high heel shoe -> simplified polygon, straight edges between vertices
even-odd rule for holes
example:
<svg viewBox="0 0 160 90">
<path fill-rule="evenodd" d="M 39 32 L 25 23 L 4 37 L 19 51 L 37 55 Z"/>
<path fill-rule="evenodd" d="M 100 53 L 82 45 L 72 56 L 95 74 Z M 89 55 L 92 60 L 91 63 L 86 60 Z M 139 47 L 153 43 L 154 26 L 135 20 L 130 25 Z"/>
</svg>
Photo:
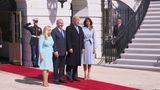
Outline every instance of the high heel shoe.
<svg viewBox="0 0 160 90">
<path fill-rule="evenodd" d="M 48 84 L 44 84 L 43 82 L 42 86 L 46 87 L 50 86 Z"/>
<path fill-rule="evenodd" d="M 87 80 L 90 80 L 90 74 L 87 75 Z"/>
<path fill-rule="evenodd" d="M 84 80 L 87 80 L 87 77 L 85 73 L 84 76 Z"/>
</svg>

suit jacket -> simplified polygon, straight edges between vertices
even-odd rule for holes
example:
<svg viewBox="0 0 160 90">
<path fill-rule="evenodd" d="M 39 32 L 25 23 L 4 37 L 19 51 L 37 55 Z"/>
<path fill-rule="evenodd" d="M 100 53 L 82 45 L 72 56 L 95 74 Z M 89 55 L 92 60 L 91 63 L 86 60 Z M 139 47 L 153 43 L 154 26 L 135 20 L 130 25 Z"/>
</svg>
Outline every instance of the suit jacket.
<svg viewBox="0 0 160 90">
<path fill-rule="evenodd" d="M 68 54 L 66 60 L 66 64 L 72 66 L 76 66 L 81 65 L 81 52 L 83 48 L 84 50 L 84 34 L 81 27 L 79 26 L 78 25 L 79 32 L 78 34 L 77 30 L 73 24 L 72 24 L 66 28 L 66 34 L 67 40 L 66 38 L 67 46 Z M 72 48 L 73 49 L 73 53 L 70 53 L 69 50 L 70 49 Z"/>
<path fill-rule="evenodd" d="M 65 56 L 66 54 L 66 33 L 63 29 L 64 37 L 62 35 L 58 28 L 57 27 L 53 29 L 51 33 L 52 37 L 54 41 L 54 46 L 53 47 L 55 53 L 57 50 L 60 56 Z"/>
<path fill-rule="evenodd" d="M 118 25 L 115 25 L 113 31 L 113 36 L 117 37 L 117 35 L 122 31 L 120 30 L 124 27 L 123 23 L 122 25 L 118 27 Z"/>
</svg>

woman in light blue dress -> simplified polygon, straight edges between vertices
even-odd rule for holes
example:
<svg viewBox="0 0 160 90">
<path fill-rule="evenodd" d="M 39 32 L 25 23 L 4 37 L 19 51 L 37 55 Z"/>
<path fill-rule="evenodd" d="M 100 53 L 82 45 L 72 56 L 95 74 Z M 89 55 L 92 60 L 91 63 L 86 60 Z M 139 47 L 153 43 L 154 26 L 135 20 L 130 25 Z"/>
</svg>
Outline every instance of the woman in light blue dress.
<svg viewBox="0 0 160 90">
<path fill-rule="evenodd" d="M 90 79 L 91 65 L 94 64 L 95 64 L 95 59 L 96 45 L 96 34 L 95 30 L 92 25 L 93 24 L 91 19 L 87 17 L 86 19 L 85 17 L 83 30 L 84 34 L 84 39 L 85 49 L 83 55 L 82 53 L 82 57 L 81 64 L 83 64 L 84 72 L 84 79 Z M 88 69 L 88 73 L 86 76 L 87 71 Z"/>
<path fill-rule="evenodd" d="M 43 86 L 46 86 L 44 87 L 48 86 L 48 79 L 49 69 L 50 69 L 52 64 L 52 60 L 53 46 L 54 42 L 51 36 L 51 27 L 49 26 L 45 26 L 43 30 L 43 34 L 40 36 L 39 40 L 39 44 L 40 58 L 39 63 L 40 69 L 44 70 L 43 71 L 43 75 L 42 73 L 43 77 Z"/>
</svg>

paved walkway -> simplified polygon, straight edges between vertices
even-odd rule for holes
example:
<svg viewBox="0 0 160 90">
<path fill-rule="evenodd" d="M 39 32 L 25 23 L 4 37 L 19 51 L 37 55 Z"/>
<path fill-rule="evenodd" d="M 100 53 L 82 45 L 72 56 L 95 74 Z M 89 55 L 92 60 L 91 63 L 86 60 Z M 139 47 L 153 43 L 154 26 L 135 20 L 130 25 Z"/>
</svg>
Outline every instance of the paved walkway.
<svg viewBox="0 0 160 90">
<path fill-rule="evenodd" d="M 96 66 L 96 65 L 92 67 L 92 71 L 91 78 L 95 80 L 101 81 L 109 83 L 121 85 L 130 87 L 137 88 L 145 90 L 160 90 L 160 72 L 144 71 L 139 70 L 123 69 L 106 67 L 100 66 Z M 0 82 L 1 90 L 76 90 L 75 88 L 67 87 L 62 85 L 48 84 L 50 85 L 49 87 L 45 87 L 41 86 L 41 81 L 37 80 L 38 79 L 27 78 L 23 76 L 13 74 L 2 71 L 0 71 Z M 81 67 L 79 67 L 79 76 L 82 77 L 83 77 L 83 68 Z"/>
</svg>

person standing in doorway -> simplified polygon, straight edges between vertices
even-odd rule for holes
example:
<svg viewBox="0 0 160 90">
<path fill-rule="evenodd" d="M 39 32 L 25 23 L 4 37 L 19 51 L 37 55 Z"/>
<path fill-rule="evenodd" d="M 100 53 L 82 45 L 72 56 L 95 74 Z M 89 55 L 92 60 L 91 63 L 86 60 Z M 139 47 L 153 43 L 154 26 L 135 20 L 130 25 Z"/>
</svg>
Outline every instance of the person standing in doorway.
<svg viewBox="0 0 160 90">
<path fill-rule="evenodd" d="M 39 54 L 38 45 L 39 37 L 42 33 L 42 29 L 38 26 L 38 19 L 36 18 L 34 19 L 33 20 L 33 24 L 35 25 L 31 26 L 30 27 L 31 23 L 27 23 L 24 27 L 26 29 L 30 31 L 31 35 L 30 46 L 31 44 L 31 59 L 33 67 L 38 67 L 38 62 Z"/>
<path fill-rule="evenodd" d="M 84 49 L 84 35 L 82 29 L 79 25 L 80 19 L 78 16 L 74 16 L 72 19 L 72 24 L 67 27 L 66 30 L 66 36 L 67 48 L 68 54 L 66 58 L 66 72 L 68 81 L 72 82 L 75 81 L 81 81 L 78 78 L 78 66 L 82 65 L 81 64 L 81 54 L 83 53 Z"/>
<path fill-rule="evenodd" d="M 43 34 L 40 36 L 39 43 L 39 49 L 40 53 L 39 64 L 39 68 L 43 70 L 42 74 L 43 78 L 43 86 L 47 87 L 48 85 L 48 79 L 49 71 L 52 65 L 52 61 L 53 47 L 54 42 L 51 36 L 51 27 L 49 26 L 45 26 L 43 30 Z"/>
<path fill-rule="evenodd" d="M 83 64 L 84 72 L 84 78 L 85 80 L 90 79 L 91 65 L 94 64 L 95 64 L 95 60 L 96 46 L 96 34 L 95 30 L 92 25 L 93 25 L 93 24 L 92 20 L 88 17 L 86 18 L 85 19 L 83 25 L 84 23 L 84 27 L 82 28 L 84 33 L 84 41 L 85 49 L 83 54 L 82 55 L 82 59 L 81 64 Z M 88 69 L 88 74 L 87 72 Z"/>
<path fill-rule="evenodd" d="M 122 19 L 120 18 L 119 17 L 116 21 L 116 25 L 114 26 L 113 33 L 113 37 L 116 38 L 117 38 L 117 36 L 121 33 L 119 32 L 123 32 L 121 30 L 124 26 L 122 22 Z M 117 58 L 118 58 L 122 57 L 120 56 L 121 50 L 121 44 L 119 38 L 115 43 L 115 47 L 117 51 Z"/>
<path fill-rule="evenodd" d="M 65 65 L 66 49 L 66 33 L 63 28 L 64 24 L 63 20 L 62 19 L 58 19 L 56 23 L 57 25 L 57 27 L 53 29 L 51 34 L 53 39 L 55 43 L 53 47 L 54 49 L 53 60 L 54 76 L 54 82 L 55 84 L 66 83 L 66 81 L 64 79 L 64 71 Z"/>
</svg>

